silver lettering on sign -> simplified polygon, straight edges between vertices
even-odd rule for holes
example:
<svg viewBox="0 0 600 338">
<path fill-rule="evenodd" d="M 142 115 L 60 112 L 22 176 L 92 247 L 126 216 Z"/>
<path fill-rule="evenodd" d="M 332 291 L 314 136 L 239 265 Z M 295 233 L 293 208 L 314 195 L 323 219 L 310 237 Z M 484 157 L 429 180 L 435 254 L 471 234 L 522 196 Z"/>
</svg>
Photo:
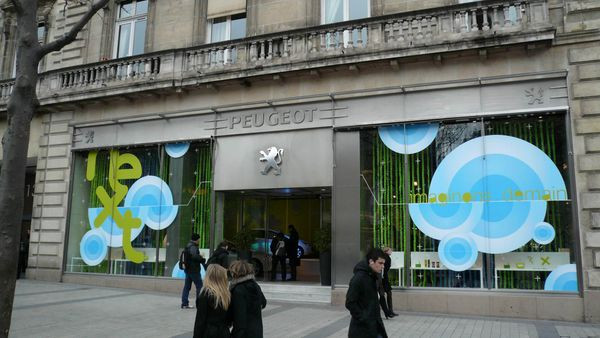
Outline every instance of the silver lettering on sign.
<svg viewBox="0 0 600 338">
<path fill-rule="evenodd" d="M 313 123 L 315 112 L 319 111 L 319 108 L 297 109 L 267 112 L 244 113 L 230 116 L 225 118 L 227 124 L 227 128 L 231 129 L 242 128 L 259 128 L 265 126 L 270 126 L 272 127 L 288 125 L 295 125 L 309 123 Z"/>
</svg>

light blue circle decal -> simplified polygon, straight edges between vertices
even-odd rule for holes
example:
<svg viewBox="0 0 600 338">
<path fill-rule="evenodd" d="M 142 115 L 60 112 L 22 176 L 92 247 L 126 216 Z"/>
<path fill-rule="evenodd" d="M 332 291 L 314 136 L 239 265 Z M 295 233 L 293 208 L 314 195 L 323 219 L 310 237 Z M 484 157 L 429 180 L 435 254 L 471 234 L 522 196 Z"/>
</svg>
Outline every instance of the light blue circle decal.
<svg viewBox="0 0 600 338">
<path fill-rule="evenodd" d="M 88 218 L 91 229 L 99 229 L 104 236 L 106 240 L 107 245 L 111 247 L 122 247 L 122 241 L 123 231 L 114 221 L 112 217 L 108 216 L 99 228 L 96 228 L 94 224 L 96 219 L 105 208 L 88 208 Z M 122 207 L 118 207 L 119 212 L 124 216 L 127 211 L 131 211 L 133 218 L 139 218 L 141 214 L 140 208 Z M 143 222 L 140 227 L 132 229 L 131 236 L 131 241 L 138 237 L 144 227 Z"/>
<path fill-rule="evenodd" d="M 533 232 L 533 237 L 534 241 L 538 243 L 543 245 L 548 244 L 554 240 L 555 236 L 555 230 L 551 224 L 544 222 L 540 222 L 534 227 Z"/>
<path fill-rule="evenodd" d="M 439 244 L 438 250 L 440 261 L 448 268 L 455 271 L 463 271 L 469 269 L 476 262 L 478 255 L 478 251 L 475 243 L 469 235 L 465 234 L 448 235 L 442 239 Z"/>
<path fill-rule="evenodd" d="M 494 202 L 484 202 L 485 207 L 484 216 L 473 229 L 471 235 L 481 252 L 496 254 L 510 252 L 519 248 L 524 245 L 532 239 L 534 226 L 545 218 L 547 203 L 544 201 L 508 201 L 504 202 L 498 201 Z M 506 212 L 506 204 L 511 204 L 510 212 Z"/>
<path fill-rule="evenodd" d="M 106 257 L 108 251 L 108 247 L 104 236 L 99 229 L 92 229 L 85 233 L 81 240 L 80 245 L 80 255 L 83 260 L 87 265 L 91 266 L 95 266 L 101 263 Z"/>
<path fill-rule="evenodd" d="M 172 272 L 171 278 L 185 279 L 186 276 L 184 271 L 179 268 L 179 260 L 174 266 Z M 202 280 L 204 279 L 205 275 L 205 270 L 202 264 L 200 267 L 200 276 Z"/>
<path fill-rule="evenodd" d="M 168 155 L 173 158 L 177 158 L 181 157 L 185 155 L 189 149 L 190 145 L 190 143 L 170 143 L 172 144 L 167 144 L 165 145 L 165 149 Z"/>
<path fill-rule="evenodd" d="M 555 238 L 554 229 L 547 223 L 542 224 L 546 215 L 547 201 L 557 201 L 568 200 L 566 186 L 559 170 L 549 157 L 542 151 L 530 143 L 511 136 L 492 135 L 475 138 L 462 144 L 449 153 L 439 164 L 431 180 L 429 192 L 426 197 L 429 203 L 409 204 L 409 213 L 414 224 L 427 236 L 440 240 L 460 235 L 468 235 L 479 252 L 498 254 L 514 251 L 533 239 L 540 244 L 548 244 Z M 444 255 L 453 267 L 461 264 L 453 264 L 448 257 L 453 257 L 439 249 L 440 257 Z"/>
<path fill-rule="evenodd" d="M 409 212 L 414 223 L 423 233 L 430 237 L 440 239 L 451 233 L 469 233 L 473 228 L 483 217 L 484 206 L 484 202 L 474 202 L 472 203 L 413 203 L 409 204 Z"/>
<path fill-rule="evenodd" d="M 129 207 L 139 208 L 142 220 L 147 226 L 154 230 L 161 230 L 166 228 L 173 222 L 177 215 L 178 210 L 178 206 L 173 205 L 173 197 L 169 187 L 161 178 L 154 176 L 144 176 L 136 181 L 130 188 L 125 198 L 124 206 Z"/>
<path fill-rule="evenodd" d="M 379 137 L 385 145 L 393 151 L 402 154 L 412 154 L 420 152 L 429 146 L 435 139 L 437 135 L 439 127 L 439 123 L 424 123 L 422 124 L 403 125 L 380 127 L 378 129 Z"/>
<path fill-rule="evenodd" d="M 550 273 L 545 281 L 544 290 L 551 291 L 576 292 L 578 291 L 577 275 L 576 270 L 576 264 L 567 264 L 559 266 Z"/>
</svg>

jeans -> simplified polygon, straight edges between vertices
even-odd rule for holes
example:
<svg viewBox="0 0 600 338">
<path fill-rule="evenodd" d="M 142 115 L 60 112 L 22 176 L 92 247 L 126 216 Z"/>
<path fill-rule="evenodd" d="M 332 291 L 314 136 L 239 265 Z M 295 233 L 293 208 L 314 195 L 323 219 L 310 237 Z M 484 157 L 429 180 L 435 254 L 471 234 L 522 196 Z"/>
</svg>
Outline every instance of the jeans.
<svg viewBox="0 0 600 338">
<path fill-rule="evenodd" d="M 194 283 L 196 290 L 196 298 L 197 298 L 199 294 L 203 284 L 201 278 L 200 273 L 193 273 L 191 274 L 186 272 L 186 276 L 184 286 L 182 293 L 182 306 L 187 306 L 189 305 L 189 301 L 188 299 L 191 288 L 192 282 Z"/>
</svg>

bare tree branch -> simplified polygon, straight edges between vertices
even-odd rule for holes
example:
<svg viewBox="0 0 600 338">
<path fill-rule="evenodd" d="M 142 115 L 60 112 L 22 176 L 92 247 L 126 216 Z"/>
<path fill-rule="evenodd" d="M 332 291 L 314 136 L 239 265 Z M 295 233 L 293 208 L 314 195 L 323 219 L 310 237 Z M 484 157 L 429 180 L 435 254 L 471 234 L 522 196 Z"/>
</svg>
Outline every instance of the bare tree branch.
<svg viewBox="0 0 600 338">
<path fill-rule="evenodd" d="M 69 32 L 64 35 L 60 38 L 44 45 L 40 47 L 41 56 L 47 55 L 49 53 L 54 51 L 58 51 L 68 44 L 74 41 L 77 35 L 82 28 L 86 25 L 96 12 L 108 4 L 109 0 L 99 0 L 91 5 L 92 6 L 76 24 L 71 28 Z M 10 0 L 13 1 L 18 1 L 16 0 Z"/>
</svg>

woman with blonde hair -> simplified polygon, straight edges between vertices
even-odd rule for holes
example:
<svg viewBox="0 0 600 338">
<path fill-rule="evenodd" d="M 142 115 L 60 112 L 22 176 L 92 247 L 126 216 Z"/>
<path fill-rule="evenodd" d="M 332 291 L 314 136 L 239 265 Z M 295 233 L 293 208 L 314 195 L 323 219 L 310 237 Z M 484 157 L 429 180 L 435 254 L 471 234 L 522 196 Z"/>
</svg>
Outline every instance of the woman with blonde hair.
<svg viewBox="0 0 600 338">
<path fill-rule="evenodd" d="M 194 338 L 225 338 L 230 337 L 228 315 L 228 311 L 231 301 L 231 294 L 228 287 L 227 270 L 221 266 L 216 264 L 208 265 L 204 279 L 204 283 L 199 296 L 196 301 L 197 310 L 194 328 Z"/>
<path fill-rule="evenodd" d="M 254 278 L 254 270 L 252 265 L 245 261 L 237 261 L 233 262 L 229 269 L 230 273 L 233 278 L 230 284 L 232 299 L 230 310 L 233 322 L 232 337 L 239 338 L 263 338 L 263 333 L 262 316 L 261 311 L 266 305 L 266 300 L 259 285 L 256 282 Z"/>
</svg>

